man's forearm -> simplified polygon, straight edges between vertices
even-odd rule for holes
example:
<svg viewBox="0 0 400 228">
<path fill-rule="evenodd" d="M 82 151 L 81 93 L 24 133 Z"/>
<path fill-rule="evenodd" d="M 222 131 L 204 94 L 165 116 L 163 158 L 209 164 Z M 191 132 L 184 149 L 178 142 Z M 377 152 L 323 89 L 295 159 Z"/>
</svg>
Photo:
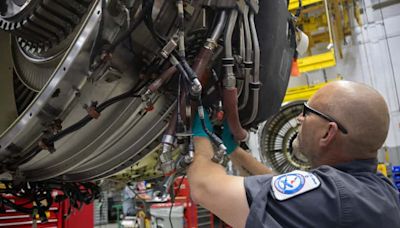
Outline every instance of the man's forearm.
<svg viewBox="0 0 400 228">
<path fill-rule="evenodd" d="M 211 160 L 213 156 L 213 148 L 208 138 L 200 137 L 194 137 L 195 149 L 195 153 L 194 160 L 188 170 L 188 177 L 192 190 L 194 186 L 195 187 L 202 190 L 207 189 L 209 183 L 213 183 L 213 181 L 217 181 L 221 176 L 226 175 L 225 169 L 220 165 L 215 163 Z"/>
<path fill-rule="evenodd" d="M 230 225 L 234 227 L 244 227 L 249 211 L 249 207 L 246 198 L 246 194 L 244 184 L 244 179 L 241 177 L 231 176 L 227 175 L 224 167 L 212 161 L 213 153 L 213 148 L 208 138 L 195 137 L 195 156 L 193 161 L 188 170 L 188 177 L 191 190 L 192 199 L 196 202 L 209 210 Z M 225 206 L 226 202 L 231 206 Z"/>
<path fill-rule="evenodd" d="M 239 165 L 247 171 L 252 175 L 273 174 L 274 174 L 273 170 L 267 167 L 262 163 L 258 161 L 250 154 L 240 147 L 237 147 L 235 151 L 231 154 L 230 158 L 234 163 Z"/>
</svg>

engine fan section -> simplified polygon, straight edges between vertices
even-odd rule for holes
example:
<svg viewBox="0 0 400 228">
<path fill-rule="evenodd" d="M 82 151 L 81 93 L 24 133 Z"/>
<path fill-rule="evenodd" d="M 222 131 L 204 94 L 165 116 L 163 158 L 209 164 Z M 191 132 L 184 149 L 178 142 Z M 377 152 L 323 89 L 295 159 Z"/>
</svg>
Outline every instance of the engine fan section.
<svg viewBox="0 0 400 228">
<path fill-rule="evenodd" d="M 267 161 L 273 169 L 280 173 L 286 173 L 297 169 L 306 170 L 310 168 L 309 162 L 303 154 L 293 152 L 292 144 L 297 135 L 299 125 L 298 124 L 296 118 L 302 111 L 304 101 L 296 101 L 286 105 L 281 108 L 280 112 L 269 119 L 262 130 L 261 139 L 261 155 L 264 161 Z"/>
</svg>

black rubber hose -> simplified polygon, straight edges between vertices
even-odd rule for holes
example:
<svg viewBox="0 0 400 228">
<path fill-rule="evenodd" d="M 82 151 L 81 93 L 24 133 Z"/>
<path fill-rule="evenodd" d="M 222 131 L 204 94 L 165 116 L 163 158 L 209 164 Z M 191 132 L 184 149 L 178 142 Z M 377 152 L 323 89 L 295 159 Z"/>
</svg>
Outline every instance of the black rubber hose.
<svg viewBox="0 0 400 228">
<path fill-rule="evenodd" d="M 204 118 L 199 118 L 203 129 L 205 132 L 209 137 L 214 144 L 219 148 L 222 143 L 223 146 L 223 141 L 215 134 L 210 131 L 207 127 L 205 123 L 205 119 Z M 204 109 L 203 107 L 201 98 L 199 96 L 198 101 L 198 107 L 200 107 Z M 206 114 L 205 112 L 202 113 Z M 198 116 L 200 117 L 200 115 Z"/>
<path fill-rule="evenodd" d="M 152 35 L 159 44 L 160 46 L 164 46 L 166 42 L 166 39 L 163 37 L 155 30 L 152 16 L 154 1 L 155 0 L 143 0 L 143 7 L 147 10 L 142 10 L 147 12 L 144 13 L 144 21 L 146 25 L 147 29 L 148 28 Z"/>
</svg>

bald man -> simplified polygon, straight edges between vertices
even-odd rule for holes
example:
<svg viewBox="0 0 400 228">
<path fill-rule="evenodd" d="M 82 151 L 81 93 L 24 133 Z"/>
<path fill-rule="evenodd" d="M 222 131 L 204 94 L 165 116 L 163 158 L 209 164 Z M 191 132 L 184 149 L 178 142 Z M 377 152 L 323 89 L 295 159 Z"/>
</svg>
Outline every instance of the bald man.
<svg viewBox="0 0 400 228">
<path fill-rule="evenodd" d="M 247 177 L 228 176 L 223 167 L 211 161 L 213 150 L 208 137 L 195 137 L 195 158 L 188 171 L 188 175 L 194 200 L 234 227 L 353 227 L 400 227 L 400 207 L 399 192 L 389 180 L 377 172 L 377 151 L 383 144 L 387 136 L 389 125 L 389 112 L 383 97 L 375 90 L 365 85 L 353 82 L 341 81 L 331 83 L 319 90 L 304 106 L 303 112 L 298 118 L 301 127 L 292 147 L 306 155 L 311 162 L 312 168 L 309 172 L 299 170 L 276 176 L 269 174 Z"/>
</svg>

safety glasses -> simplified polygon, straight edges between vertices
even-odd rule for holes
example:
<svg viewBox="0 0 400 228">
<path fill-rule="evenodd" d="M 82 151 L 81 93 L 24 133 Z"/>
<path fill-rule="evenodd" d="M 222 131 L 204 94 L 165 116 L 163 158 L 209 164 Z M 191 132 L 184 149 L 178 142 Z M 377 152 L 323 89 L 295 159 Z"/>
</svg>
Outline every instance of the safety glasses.
<svg viewBox="0 0 400 228">
<path fill-rule="evenodd" d="M 306 116 L 307 113 L 312 113 L 319 116 L 320 117 L 330 122 L 333 122 L 337 124 L 339 130 L 343 132 L 345 134 L 349 133 L 348 132 L 345 127 L 333 118 L 312 108 L 305 102 L 304 101 L 303 107 L 303 111 L 302 113 L 303 117 Z"/>
</svg>

